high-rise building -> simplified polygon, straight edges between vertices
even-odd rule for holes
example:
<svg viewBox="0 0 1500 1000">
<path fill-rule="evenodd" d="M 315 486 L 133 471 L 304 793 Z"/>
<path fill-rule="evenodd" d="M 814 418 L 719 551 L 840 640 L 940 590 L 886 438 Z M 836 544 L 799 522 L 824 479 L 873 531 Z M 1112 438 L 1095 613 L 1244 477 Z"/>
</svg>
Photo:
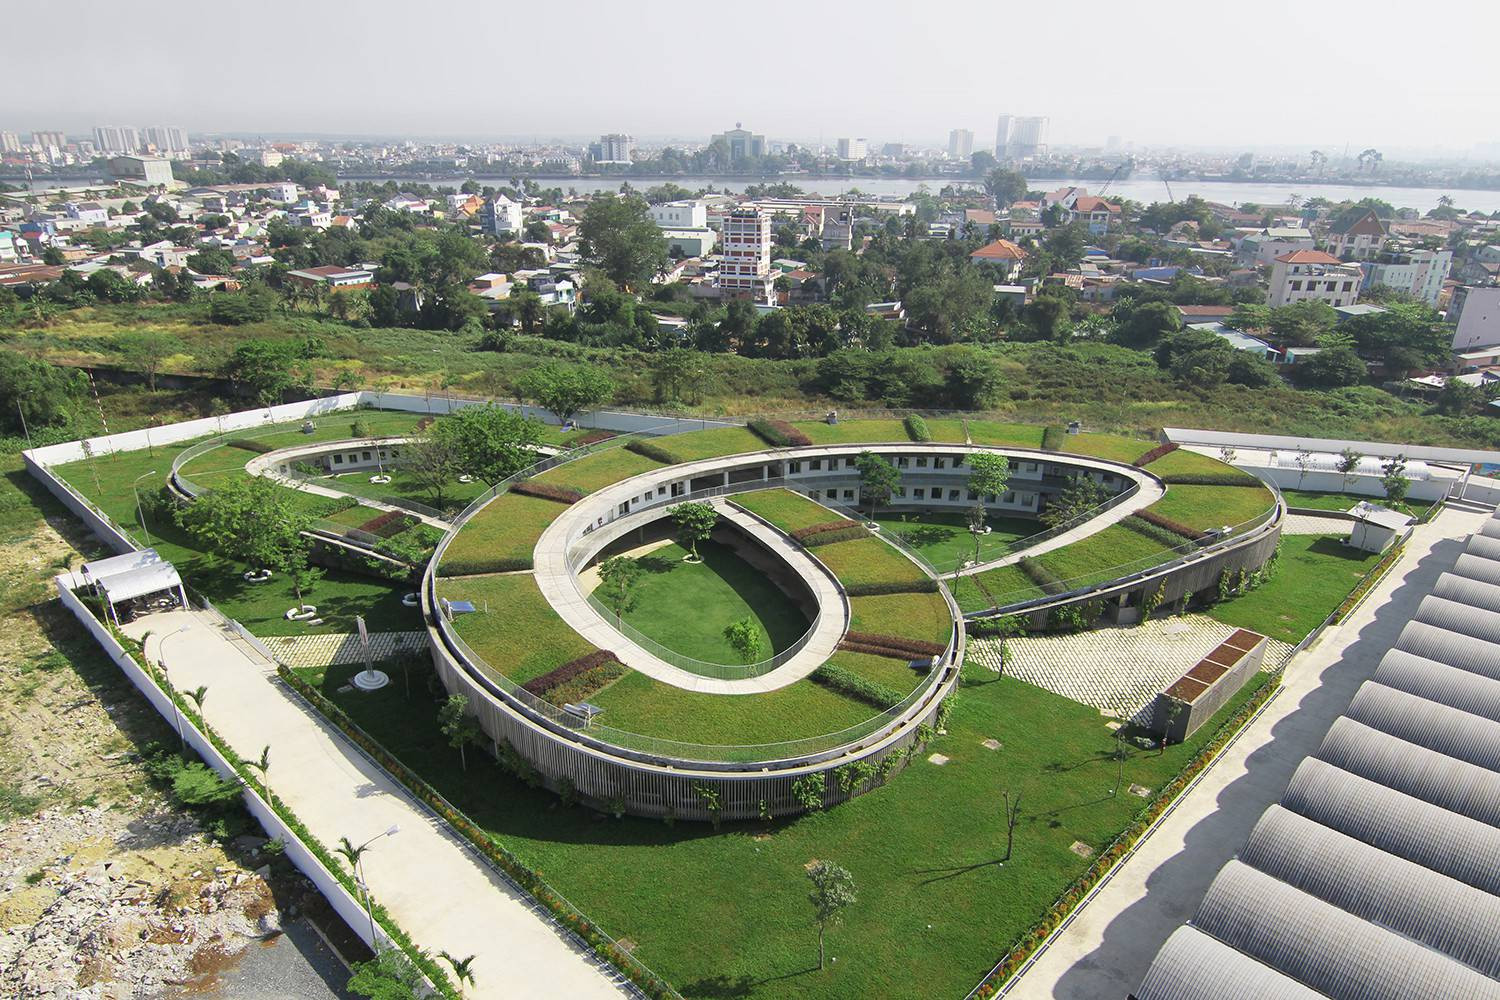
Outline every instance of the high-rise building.
<svg viewBox="0 0 1500 1000">
<path fill-rule="evenodd" d="M 166 126 L 155 126 L 145 129 L 145 139 L 147 143 L 155 147 L 158 152 L 185 152 L 190 149 L 186 133 L 182 128 Z"/>
<path fill-rule="evenodd" d="M 136 128 L 121 126 L 98 126 L 94 128 L 95 144 L 103 153 L 123 153 L 132 154 L 138 152 L 141 146 L 139 132 Z"/>
<path fill-rule="evenodd" d="M 723 297 L 745 299 L 767 305 L 772 304 L 773 280 L 771 275 L 772 219 L 770 212 L 755 208 L 738 207 L 726 214 L 722 226 L 718 286 Z"/>
<path fill-rule="evenodd" d="M 839 159 L 849 161 L 857 161 L 865 159 L 867 155 L 867 140 L 863 138 L 838 138 L 837 143 L 837 154 Z"/>
<path fill-rule="evenodd" d="M 32 140 L 35 145 L 44 148 L 60 149 L 67 145 L 65 133 L 59 131 L 33 131 Z"/>
<path fill-rule="evenodd" d="M 631 163 L 636 141 L 631 135 L 618 133 L 602 135 L 598 141 L 590 146 L 591 158 L 600 163 Z"/>
<path fill-rule="evenodd" d="M 951 158 L 968 160 L 973 154 L 974 133 L 967 129 L 952 129 L 950 133 L 948 143 L 948 153 Z"/>
<path fill-rule="evenodd" d="M 756 134 L 742 128 L 741 124 L 737 123 L 735 129 L 711 137 L 710 144 L 722 142 L 727 146 L 731 163 L 751 158 L 760 158 L 766 154 L 766 143 L 764 134 Z"/>
<path fill-rule="evenodd" d="M 19 135 L 16 132 L 0 132 L 0 152 L 21 152 L 21 143 Z"/>
<path fill-rule="evenodd" d="M 996 158 L 1003 160 L 1024 159 L 1039 156 L 1046 152 L 1045 136 L 1048 118 L 1040 116 L 1014 116 L 1006 114 L 998 116 L 995 149 Z"/>
</svg>

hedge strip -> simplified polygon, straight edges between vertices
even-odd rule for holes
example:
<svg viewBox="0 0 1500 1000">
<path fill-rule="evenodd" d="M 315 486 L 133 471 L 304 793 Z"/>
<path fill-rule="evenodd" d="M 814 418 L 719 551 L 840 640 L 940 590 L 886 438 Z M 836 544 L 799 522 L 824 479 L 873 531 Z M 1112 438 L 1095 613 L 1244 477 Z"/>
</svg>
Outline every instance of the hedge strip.
<svg viewBox="0 0 1500 1000">
<path fill-rule="evenodd" d="M 1259 479 L 1251 474 L 1238 471 L 1226 471 L 1214 473 L 1186 473 L 1164 474 L 1159 477 L 1165 484 L 1220 486 L 1261 486 Z"/>
<path fill-rule="evenodd" d="M 269 443 L 255 439 L 241 438 L 235 438 L 225 442 L 227 446 L 260 454 L 264 454 L 275 450 L 275 446 Z"/>
<path fill-rule="evenodd" d="M 834 530 L 823 531 L 799 540 L 804 546 L 809 548 L 821 546 L 843 541 L 856 540 L 869 536 L 869 532 L 863 525 L 852 523 Z"/>
<path fill-rule="evenodd" d="M 1119 522 L 1122 526 L 1161 544 L 1167 549 L 1174 549 L 1183 544 L 1183 539 L 1176 533 L 1135 515 L 1130 515 Z"/>
<path fill-rule="evenodd" d="M 802 447 L 811 445 L 812 441 L 806 434 L 786 421 L 777 419 L 755 419 L 747 422 L 747 429 L 774 447 Z"/>
<path fill-rule="evenodd" d="M 889 581 L 860 584 L 849 584 L 844 587 L 849 597 L 888 595 L 900 593 L 931 593 L 939 591 L 936 579 L 922 577 L 904 581 Z"/>
<path fill-rule="evenodd" d="M 1329 624 L 1336 624 L 1342 621 L 1355 609 L 1365 596 L 1384 576 L 1404 552 L 1405 540 L 1397 544 L 1371 568 L 1329 618 Z"/>
<path fill-rule="evenodd" d="M 835 521 L 819 522 L 796 529 L 791 532 L 791 536 L 798 541 L 805 542 L 811 537 L 824 533 L 843 530 L 852 525 L 858 526 L 856 522 L 846 519 L 840 519 Z"/>
<path fill-rule="evenodd" d="M 811 680 L 830 689 L 881 710 L 886 709 L 901 702 L 904 696 L 895 690 L 867 679 L 848 669 L 826 662 L 811 674 Z"/>
<path fill-rule="evenodd" d="M 1047 595 L 1054 595 L 1066 592 L 1067 588 L 1065 583 L 1057 574 L 1030 557 L 1024 557 L 1015 564 L 1027 577 Z"/>
<path fill-rule="evenodd" d="M 591 652 L 568 662 L 526 682 L 522 685 L 524 689 L 538 696 L 610 661 L 617 661 L 615 654 L 607 650 L 596 649 Z"/>
<path fill-rule="evenodd" d="M 633 439 L 625 445 L 626 450 L 666 465 L 672 465 L 681 464 L 683 460 L 673 452 L 651 442 L 639 439 Z"/>
<path fill-rule="evenodd" d="M 445 557 L 442 563 L 442 572 L 444 576 L 457 577 L 528 570 L 533 569 L 533 558 L 528 555 L 515 557 L 482 556 L 466 559 Z"/>
<path fill-rule="evenodd" d="M 1196 541 L 1206 537 L 1206 533 L 1183 524 L 1147 508 L 1137 512 L 1134 516 L 1182 537 L 1188 540 Z"/>
<path fill-rule="evenodd" d="M 910 439 L 915 442 L 932 442 L 932 435 L 924 418 L 917 414 L 909 414 L 903 421 L 905 429 Z"/>
<path fill-rule="evenodd" d="M 1149 450 L 1136 459 L 1133 464 L 1137 467 L 1143 467 L 1179 448 L 1178 444 L 1174 442 L 1168 442 L 1159 445 Z"/>
<path fill-rule="evenodd" d="M 850 631 L 846 635 L 846 639 L 853 642 L 906 651 L 916 654 L 937 655 L 944 653 L 947 649 L 944 645 L 922 640 L 879 634 Z"/>
<path fill-rule="evenodd" d="M 584 494 L 576 489 L 552 485 L 531 480 L 524 480 L 511 487 L 511 492 L 571 505 L 583 499 Z"/>
<path fill-rule="evenodd" d="M 1057 425 L 1049 425 L 1044 430 L 1041 443 L 1042 450 L 1049 451 L 1062 451 L 1066 438 L 1066 429 Z"/>
<path fill-rule="evenodd" d="M 386 511 L 374 517 L 358 526 L 358 530 L 384 538 L 389 538 L 402 532 L 416 522 L 412 518 L 408 524 L 408 515 L 401 511 Z M 396 529 L 387 532 L 394 524 Z"/>
</svg>

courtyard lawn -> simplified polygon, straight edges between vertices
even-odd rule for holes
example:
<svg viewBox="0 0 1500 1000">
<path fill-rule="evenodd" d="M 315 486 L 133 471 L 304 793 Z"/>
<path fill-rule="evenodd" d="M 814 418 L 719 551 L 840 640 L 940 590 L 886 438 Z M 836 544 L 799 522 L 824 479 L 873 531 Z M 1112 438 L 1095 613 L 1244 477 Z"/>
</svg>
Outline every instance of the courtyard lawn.
<svg viewBox="0 0 1500 1000">
<path fill-rule="evenodd" d="M 805 527 L 837 521 L 846 520 L 844 516 L 802 495 L 787 489 L 778 488 L 733 495 L 732 502 L 758 515 L 788 534 Z"/>
<path fill-rule="evenodd" d="M 962 444 L 966 442 L 963 418 L 926 418 L 926 424 L 934 442 L 941 443 L 955 443 Z"/>
<path fill-rule="evenodd" d="M 1207 612 L 1213 617 L 1227 624 L 1250 629 L 1291 644 L 1298 643 L 1332 613 L 1380 558 L 1377 554 L 1361 552 L 1346 546 L 1337 538 L 1313 535 L 1284 535 L 1280 542 L 1278 559 L 1272 579 L 1249 593 L 1217 604 Z"/>
<path fill-rule="evenodd" d="M 761 572 L 753 568 L 728 547 L 708 540 L 697 545 L 703 562 L 695 564 L 682 561 L 688 551 L 675 544 L 656 549 L 636 560 L 646 571 L 632 591 L 635 606 L 623 615 L 624 622 L 673 651 L 709 663 L 742 664 L 766 659 L 791 645 L 806 632 L 809 624 L 797 606 Z M 748 618 L 757 624 L 761 634 L 761 651 L 753 657 L 745 657 L 723 636 L 726 625 Z"/>
<path fill-rule="evenodd" d="M 486 505 L 467 522 L 450 543 L 440 565 L 441 573 L 453 576 L 530 568 L 536 543 L 546 527 L 566 510 L 566 504 L 507 491 Z"/>
<path fill-rule="evenodd" d="M 1384 506 L 1388 502 L 1382 497 L 1365 496 L 1341 493 L 1325 493 L 1287 489 L 1283 489 L 1282 493 L 1289 507 L 1295 507 L 1344 512 L 1359 502 L 1366 501 Z M 1432 501 L 1407 499 L 1402 505 L 1411 515 L 1420 517 L 1432 505 Z"/>
<path fill-rule="evenodd" d="M 821 736 L 864 723 L 879 713 L 871 707 L 805 679 L 769 692 L 741 695 L 706 694 L 684 690 L 633 671 L 589 699 L 604 711 L 598 721 L 604 726 L 645 737 L 719 747 L 713 756 L 754 760 L 759 754 L 723 752 L 721 748 L 746 747 Z"/>
<path fill-rule="evenodd" d="M 371 694 L 339 691 L 357 666 L 304 673 L 376 738 L 615 937 L 635 941 L 635 954 L 691 1000 L 719 998 L 825 1000 L 847 997 L 958 997 L 964 995 L 1090 863 L 1069 849 L 1077 841 L 1101 851 L 1148 803 L 1132 794 L 1110 795 L 1116 781 L 1115 742 L 1096 711 L 1013 679 L 978 671 L 956 699 L 945 736 L 938 737 L 887 785 L 833 809 L 794 820 L 733 824 L 716 834 L 705 824 L 605 818 L 581 806 L 564 807 L 552 793 L 528 789 L 484 755 L 473 753 L 466 773 L 436 726 L 436 703 L 418 695 L 407 701 L 399 684 Z M 852 871 L 859 899 L 827 937 L 829 954 L 839 959 L 820 972 L 805 867 L 813 859 L 831 859 Z M 1187 742 L 1161 753 L 1134 751 L 1124 766 L 1124 782 L 1158 790 L 1187 762 L 1264 679 L 1251 685 Z M 1005 839 L 997 821 L 1000 790 L 1022 798 L 1012 860 L 1000 866 Z M 601 700 L 647 681 L 636 674 L 602 693 Z M 934 751 L 951 759 L 941 768 L 925 760 Z M 999 740 L 1001 750 L 986 749 L 984 740 Z"/>
<path fill-rule="evenodd" d="M 928 585 L 929 579 L 917 565 L 889 544 L 874 537 L 868 537 L 822 545 L 808 550 L 831 570 L 845 588 L 882 587 L 899 587 L 916 590 Z"/>
<path fill-rule="evenodd" d="M 393 478 L 389 484 L 376 484 L 369 482 L 370 476 L 375 474 L 375 470 L 362 470 L 331 475 L 317 479 L 315 484 L 353 495 L 400 505 L 398 501 L 414 502 L 438 510 L 459 511 L 490 488 L 487 484 L 477 480 L 462 484 L 456 478 L 444 484 L 441 497 L 437 496 L 424 484 L 417 482 L 413 475 L 400 466 L 399 456 L 396 461 L 386 466 L 385 473 Z"/>
<path fill-rule="evenodd" d="M 793 426 L 803 431 L 815 445 L 910 442 L 903 420 L 877 419 L 844 421 L 831 425 L 823 421 L 793 421 Z"/>
<path fill-rule="evenodd" d="M 664 464 L 637 454 L 619 446 L 565 464 L 549 470 L 535 477 L 536 481 L 589 493 L 593 492 L 630 477 L 663 468 Z"/>
<path fill-rule="evenodd" d="M 1257 481 L 1251 474 L 1239 470 L 1218 460 L 1183 448 L 1179 448 L 1162 456 L 1144 467 L 1149 472 L 1158 476 L 1179 475 L 1223 475 L 1236 474 L 1243 477 L 1247 485 L 1256 485 Z"/>
<path fill-rule="evenodd" d="M 896 538 L 915 551 L 941 572 L 952 571 L 974 556 L 974 543 L 967 513 L 919 511 L 910 513 L 891 513 L 877 519 L 884 533 Z M 1044 530 L 1044 526 L 1034 518 L 1020 518 L 992 515 L 985 521 L 993 530 L 980 538 L 980 561 L 995 559 L 1006 553 L 1010 543 Z"/>
<path fill-rule="evenodd" d="M 1061 451 L 1071 453 L 1086 455 L 1126 464 L 1132 463 L 1156 445 L 1154 440 L 1139 439 L 1107 434 L 1081 433 L 1074 435 L 1065 435 Z"/>
<path fill-rule="evenodd" d="M 900 693 L 903 699 L 930 675 L 930 670 L 926 669 L 919 671 L 911 667 L 910 661 L 875 655 L 841 651 L 829 659 L 829 664 L 848 670 L 867 680 Z"/>
<path fill-rule="evenodd" d="M 1014 563 L 971 576 L 948 580 L 948 585 L 963 612 L 983 610 L 993 607 L 1013 604 L 1043 596 L 1043 591 Z"/>
<path fill-rule="evenodd" d="M 302 432 L 303 421 L 297 421 L 225 433 L 228 439 L 244 438 L 277 449 L 364 436 L 406 436 L 414 434 L 419 424 L 429 418 L 422 414 L 359 409 L 312 419 L 313 433 Z M 215 478 L 229 472 L 242 472 L 246 463 L 256 457 L 257 452 L 226 444 L 188 461 L 181 469 L 194 482 L 210 486 Z M 362 424 L 363 435 L 355 435 L 353 427 L 356 422 Z M 186 444 L 172 446 L 180 452 Z"/>
<path fill-rule="evenodd" d="M 454 615 L 454 627 L 457 634 L 497 672 L 517 683 L 523 683 L 592 651 L 594 647 L 565 624 L 542 595 L 530 572 L 477 577 L 443 578 L 438 583 L 438 596 L 451 600 L 467 600 L 475 603 L 476 612 Z"/>
<path fill-rule="evenodd" d="M 940 593 L 902 593 L 898 594 L 864 596 L 850 598 L 851 618 L 851 631 L 872 633 L 933 642 L 945 646 L 952 630 L 952 618 L 946 602 Z"/>
<path fill-rule="evenodd" d="M 690 432 L 662 437 L 650 441 L 676 455 L 684 461 L 691 461 L 743 453 L 763 451 L 769 447 L 763 440 L 744 427 L 732 427 Z"/>
<path fill-rule="evenodd" d="M 983 420 L 967 419 L 968 433 L 974 445 L 1011 446 L 1032 449 L 1040 449 L 1044 430 L 1043 426 Z"/>
<path fill-rule="evenodd" d="M 1276 503 L 1269 489 L 1259 485 L 1239 486 L 1214 486 L 1169 484 L 1165 495 L 1150 506 L 1150 510 L 1192 528 L 1200 530 L 1209 530 L 1225 526 L 1236 527 L 1267 512 Z"/>
</svg>

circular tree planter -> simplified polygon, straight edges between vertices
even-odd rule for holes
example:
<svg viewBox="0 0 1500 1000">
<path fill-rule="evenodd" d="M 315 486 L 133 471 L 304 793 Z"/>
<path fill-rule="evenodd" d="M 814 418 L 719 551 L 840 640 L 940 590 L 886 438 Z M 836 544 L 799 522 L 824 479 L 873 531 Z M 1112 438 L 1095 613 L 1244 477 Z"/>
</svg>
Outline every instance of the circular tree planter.
<svg viewBox="0 0 1500 1000">
<path fill-rule="evenodd" d="M 285 619 L 292 621 L 307 621 L 317 617 L 317 607 L 312 605 L 303 605 L 301 606 L 288 609 L 285 613 Z"/>
<path fill-rule="evenodd" d="M 457 481 L 462 484 L 472 483 L 474 480 L 474 476 L 467 474 L 462 474 L 457 477 Z"/>
<path fill-rule="evenodd" d="M 261 584 L 269 581 L 273 577 L 273 572 L 268 569 L 262 569 L 258 570 L 247 570 L 242 575 L 245 581 L 252 584 Z"/>
<path fill-rule="evenodd" d="M 388 484 L 392 481 L 392 477 L 390 475 L 382 474 L 378 474 L 368 478 L 371 484 L 379 484 L 381 485 Z"/>
<path fill-rule="evenodd" d="M 873 533 L 877 533 L 881 531 L 881 525 L 877 522 L 871 521 L 862 522 L 868 531 Z"/>
<path fill-rule="evenodd" d="M 701 564 L 703 561 L 702 557 L 689 553 L 683 557 L 681 561 L 692 564 Z"/>
<path fill-rule="evenodd" d="M 387 686 L 390 681 L 389 676 L 383 671 L 366 669 L 359 672 L 352 677 L 351 683 L 361 691 L 373 691 Z"/>
<path fill-rule="evenodd" d="M 420 599 L 417 593 L 414 592 L 405 594 L 402 598 L 402 604 L 406 607 L 417 607 L 420 603 Z"/>
</svg>

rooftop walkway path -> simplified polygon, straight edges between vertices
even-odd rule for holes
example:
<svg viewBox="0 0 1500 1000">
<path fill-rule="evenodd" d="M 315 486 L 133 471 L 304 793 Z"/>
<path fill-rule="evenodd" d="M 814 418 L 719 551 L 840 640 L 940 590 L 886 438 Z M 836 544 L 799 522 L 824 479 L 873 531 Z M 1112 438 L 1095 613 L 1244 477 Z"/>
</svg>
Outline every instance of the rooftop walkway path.
<svg viewBox="0 0 1500 1000">
<path fill-rule="evenodd" d="M 616 998 L 633 995 L 618 980 L 618 974 L 591 955 L 575 948 L 529 899 L 512 888 L 460 840 L 322 718 L 293 697 L 275 678 L 274 666 L 230 638 L 214 618 L 200 612 L 180 610 L 141 617 L 124 628 L 135 639 L 150 630 L 147 655 L 162 661 L 172 683 L 181 691 L 207 686 L 202 712 L 211 726 L 245 759 L 258 759 L 263 747 L 269 747 L 269 786 L 321 842 L 332 846 L 345 836 L 357 845 L 398 824 L 400 833 L 377 840 L 361 865 L 373 896 L 422 949 L 474 956 L 475 985 L 465 989 L 469 998 Z"/>
</svg>

